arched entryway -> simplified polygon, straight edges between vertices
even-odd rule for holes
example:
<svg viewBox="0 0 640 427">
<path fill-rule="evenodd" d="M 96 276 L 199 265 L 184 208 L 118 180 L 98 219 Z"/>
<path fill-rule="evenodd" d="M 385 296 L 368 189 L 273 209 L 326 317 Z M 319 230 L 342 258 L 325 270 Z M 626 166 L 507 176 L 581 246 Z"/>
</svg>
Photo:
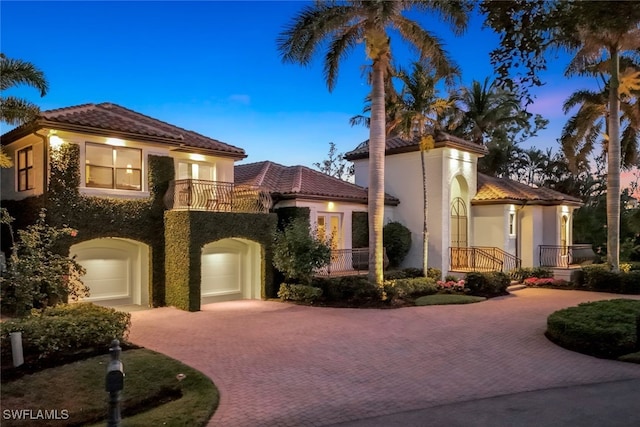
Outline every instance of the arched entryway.
<svg viewBox="0 0 640 427">
<path fill-rule="evenodd" d="M 203 304 L 214 302 L 242 299 L 261 299 L 261 245 L 249 240 L 238 238 L 227 238 L 207 244 L 202 248 L 201 263 L 201 295 Z"/>
<path fill-rule="evenodd" d="M 146 244 L 128 239 L 116 238 L 101 238 L 84 241 L 70 247 L 70 256 L 76 256 L 76 261 L 86 269 L 86 274 L 82 278 L 83 283 L 89 287 L 90 295 L 82 300 L 110 306 L 135 304 L 145 306 L 149 306 L 149 248 Z"/>
</svg>

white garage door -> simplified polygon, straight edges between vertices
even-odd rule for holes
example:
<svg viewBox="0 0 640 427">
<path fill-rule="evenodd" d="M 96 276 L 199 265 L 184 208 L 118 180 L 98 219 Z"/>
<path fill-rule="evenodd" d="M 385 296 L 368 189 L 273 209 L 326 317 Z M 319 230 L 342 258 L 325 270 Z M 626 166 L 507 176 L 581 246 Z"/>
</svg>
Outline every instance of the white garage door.
<svg viewBox="0 0 640 427">
<path fill-rule="evenodd" d="M 90 301 L 105 305 L 126 305 L 131 304 L 148 305 L 148 249 L 145 244 L 122 239 L 105 238 L 91 240 L 72 246 L 70 252 L 71 256 L 76 256 L 76 260 L 86 269 L 86 273 L 81 280 L 89 287 L 90 295 L 83 301 Z"/>
<path fill-rule="evenodd" d="M 259 274 L 260 258 L 260 249 L 257 243 L 241 239 L 224 239 L 204 246 L 202 250 L 201 265 L 201 294 L 203 303 L 241 299 L 260 298 L 260 278 Z"/>
</svg>

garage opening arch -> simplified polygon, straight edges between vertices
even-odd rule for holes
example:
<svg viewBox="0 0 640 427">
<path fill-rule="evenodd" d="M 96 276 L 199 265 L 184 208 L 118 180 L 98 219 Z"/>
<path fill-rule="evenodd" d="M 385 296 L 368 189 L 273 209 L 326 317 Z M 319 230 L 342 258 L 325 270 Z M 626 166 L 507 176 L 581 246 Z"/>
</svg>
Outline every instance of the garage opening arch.
<svg viewBox="0 0 640 427">
<path fill-rule="evenodd" d="M 90 296 L 81 300 L 109 306 L 135 304 L 133 305 L 149 306 L 150 249 L 147 244 L 130 239 L 106 237 L 87 240 L 71 246 L 69 254 L 76 257 L 76 261 L 86 269 L 86 274 L 81 279 L 89 288 Z"/>
<path fill-rule="evenodd" d="M 260 299 L 262 295 L 262 247 L 260 243 L 247 239 L 234 237 L 221 239 L 204 245 L 201 250 L 201 298 L 203 304 L 214 302 L 242 299 Z"/>
</svg>

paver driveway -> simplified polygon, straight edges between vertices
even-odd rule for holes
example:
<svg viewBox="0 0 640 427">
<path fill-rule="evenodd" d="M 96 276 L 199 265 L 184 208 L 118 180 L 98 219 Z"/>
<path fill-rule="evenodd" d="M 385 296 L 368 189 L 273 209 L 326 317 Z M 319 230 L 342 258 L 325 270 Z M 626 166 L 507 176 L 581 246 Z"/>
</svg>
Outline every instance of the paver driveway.
<svg viewBox="0 0 640 427">
<path fill-rule="evenodd" d="M 266 301 L 241 301 L 206 305 L 201 312 L 191 313 L 165 308 L 134 312 L 130 339 L 135 343 L 166 354 L 198 369 L 213 379 L 221 394 L 220 406 L 209 424 L 219 426 L 286 426 L 325 425 L 455 402 L 519 392 L 640 377 L 639 365 L 598 359 L 565 350 L 549 342 L 543 335 L 547 316 L 555 310 L 582 302 L 621 297 L 609 294 L 541 289 L 522 289 L 507 296 L 472 305 L 417 307 L 388 310 L 340 309 L 307 307 Z"/>
</svg>

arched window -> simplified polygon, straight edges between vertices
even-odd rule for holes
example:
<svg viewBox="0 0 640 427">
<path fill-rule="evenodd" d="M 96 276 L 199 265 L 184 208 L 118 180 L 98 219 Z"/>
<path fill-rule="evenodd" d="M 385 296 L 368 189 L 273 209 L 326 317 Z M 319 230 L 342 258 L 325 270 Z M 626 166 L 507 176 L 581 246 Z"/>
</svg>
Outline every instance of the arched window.
<svg viewBox="0 0 640 427">
<path fill-rule="evenodd" d="M 457 197 L 452 201 L 451 208 L 451 247 L 468 247 L 468 240 L 467 223 L 468 225 L 466 204 L 462 198 Z"/>
</svg>

